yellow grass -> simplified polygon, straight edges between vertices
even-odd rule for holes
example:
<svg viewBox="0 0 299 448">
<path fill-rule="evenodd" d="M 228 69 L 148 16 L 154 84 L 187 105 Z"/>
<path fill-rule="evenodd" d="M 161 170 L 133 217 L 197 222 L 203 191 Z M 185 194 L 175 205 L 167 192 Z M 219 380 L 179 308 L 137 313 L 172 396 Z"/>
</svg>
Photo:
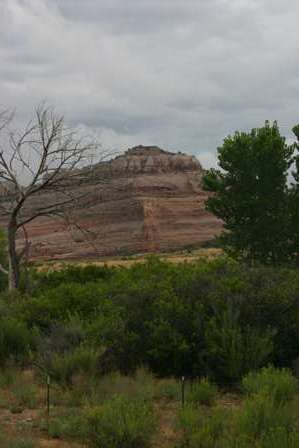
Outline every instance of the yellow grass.
<svg viewBox="0 0 299 448">
<path fill-rule="evenodd" d="M 89 265 L 115 267 L 129 267 L 137 263 L 144 263 L 150 255 L 157 255 L 161 260 L 173 263 L 195 262 L 199 259 L 205 259 L 212 260 L 222 255 L 223 251 L 218 248 L 203 248 L 188 252 L 186 251 L 182 252 L 150 254 L 139 254 L 130 256 L 107 258 L 99 260 L 88 260 L 76 261 L 72 260 L 63 262 L 59 261 L 55 261 L 45 262 L 40 265 L 36 264 L 39 271 L 46 271 L 49 269 L 60 270 L 66 265 L 85 266 Z"/>
</svg>

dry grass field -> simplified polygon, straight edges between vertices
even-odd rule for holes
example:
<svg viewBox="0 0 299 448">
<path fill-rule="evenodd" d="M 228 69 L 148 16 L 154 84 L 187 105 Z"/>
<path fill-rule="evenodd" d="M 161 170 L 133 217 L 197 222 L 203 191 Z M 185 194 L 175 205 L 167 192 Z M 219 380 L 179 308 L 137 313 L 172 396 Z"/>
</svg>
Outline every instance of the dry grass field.
<svg viewBox="0 0 299 448">
<path fill-rule="evenodd" d="M 40 271 L 46 271 L 50 268 L 56 270 L 62 269 L 67 264 L 78 265 L 83 266 L 90 265 L 114 267 L 129 267 L 137 263 L 143 263 L 152 255 L 157 255 L 162 260 L 173 263 L 193 262 L 199 260 L 197 259 L 211 260 L 216 258 L 223 254 L 222 250 L 218 248 L 203 248 L 190 251 L 185 251 L 169 253 L 147 254 L 138 254 L 129 256 L 106 258 L 99 260 L 67 260 L 63 262 L 59 261 L 54 261 L 41 263 L 36 263 L 37 269 Z"/>
</svg>

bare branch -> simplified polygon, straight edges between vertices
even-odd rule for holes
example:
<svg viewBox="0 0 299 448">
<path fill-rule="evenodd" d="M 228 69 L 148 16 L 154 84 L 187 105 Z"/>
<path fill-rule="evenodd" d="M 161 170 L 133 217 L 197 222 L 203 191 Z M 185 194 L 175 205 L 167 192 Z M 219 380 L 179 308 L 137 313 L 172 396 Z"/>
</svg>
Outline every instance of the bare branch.
<svg viewBox="0 0 299 448">
<path fill-rule="evenodd" d="M 19 266 L 22 260 L 28 260 L 30 245 L 26 226 L 36 219 L 45 216 L 52 216 L 63 217 L 86 206 L 90 206 L 99 200 L 99 194 L 91 190 L 100 183 L 108 183 L 111 172 L 111 164 L 101 164 L 111 153 L 104 151 L 97 142 L 82 136 L 74 130 L 67 127 L 64 121 L 64 117 L 57 114 L 43 103 L 35 110 L 35 116 L 22 131 L 14 131 L 9 128 L 12 116 L 5 112 L 0 115 L 0 136 L 6 133 L 6 138 L 0 140 L 0 214 L 7 223 L 10 263 L 12 267 L 14 279 L 10 277 L 11 285 L 17 287 Z M 18 254 L 16 248 L 16 238 L 22 228 L 25 244 Z M 80 228 L 87 240 L 94 244 L 95 236 L 86 229 Z M 78 230 L 81 225 L 72 223 Z M 95 163 L 96 152 L 98 161 L 99 165 Z M 83 184 L 83 190 L 79 188 Z"/>
<path fill-rule="evenodd" d="M 9 274 L 9 271 L 4 268 L 0 262 L 0 272 L 1 272 L 7 275 Z"/>
</svg>

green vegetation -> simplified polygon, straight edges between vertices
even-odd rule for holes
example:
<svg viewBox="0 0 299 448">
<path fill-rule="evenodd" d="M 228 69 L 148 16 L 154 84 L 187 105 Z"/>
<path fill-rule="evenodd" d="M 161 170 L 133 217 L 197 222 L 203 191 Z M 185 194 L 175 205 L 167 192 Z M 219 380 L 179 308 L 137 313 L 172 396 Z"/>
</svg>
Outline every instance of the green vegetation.
<svg viewBox="0 0 299 448">
<path fill-rule="evenodd" d="M 250 395 L 259 394 L 263 393 L 269 396 L 278 404 L 292 399 L 298 391 L 298 385 L 296 380 L 289 370 L 283 369 L 278 370 L 271 367 L 266 367 L 257 372 L 251 372 L 243 378 L 242 383 L 244 390 Z"/>
<path fill-rule="evenodd" d="M 183 431 L 183 437 L 181 445 L 183 447 L 198 448 L 214 448 L 215 446 L 220 448 L 224 437 L 223 437 L 228 428 L 229 420 L 229 413 L 223 409 L 214 408 L 210 414 L 203 413 L 203 411 L 192 406 L 188 406 L 179 413 L 179 425 Z"/>
<path fill-rule="evenodd" d="M 145 448 L 150 446 L 151 437 L 155 427 L 154 417 L 150 406 L 146 403 L 142 401 L 134 401 L 126 399 L 122 397 L 115 397 L 103 405 L 88 412 L 84 417 L 86 420 L 86 438 L 89 442 L 91 446 L 98 448 Z"/>
<path fill-rule="evenodd" d="M 219 407 L 215 407 L 208 414 L 193 406 L 188 406 L 179 413 L 179 424 L 184 433 L 181 442 L 181 447 L 199 448 L 240 448 L 266 448 L 271 446 L 283 448 L 294 448 L 298 446 L 299 436 L 298 407 L 294 401 L 294 386 L 297 380 L 288 372 L 269 368 L 255 374 L 249 375 L 243 379 L 243 383 L 251 393 L 237 409 L 229 411 Z M 277 394 L 272 396 L 269 386 L 274 383 L 277 391 L 279 387 L 279 378 L 282 378 L 283 383 L 288 383 L 290 387 L 285 396 Z M 293 393 L 290 393 L 291 384 Z"/>
<path fill-rule="evenodd" d="M 175 379 L 169 378 L 165 379 L 160 379 L 158 388 L 156 388 L 155 398 L 162 399 L 169 401 L 177 401 L 181 400 L 181 385 L 179 381 Z"/>
<path fill-rule="evenodd" d="M 224 221 L 224 230 L 220 238 L 207 244 L 220 244 L 228 256 L 177 264 L 162 261 L 154 256 L 130 267 L 64 266 L 60 269 L 41 272 L 28 266 L 21 270 L 21 256 L 16 256 L 15 243 L 20 207 L 15 208 L 7 235 L 0 230 L 0 446 L 4 448 L 36 448 L 44 445 L 45 439 L 58 439 L 64 446 L 114 448 L 148 448 L 152 446 L 190 448 L 297 448 L 299 444 L 299 402 L 298 398 L 299 344 L 299 125 L 292 129 L 298 141 L 290 145 L 280 134 L 277 124 L 266 122 L 264 127 L 228 136 L 218 150 L 219 170 L 211 169 L 204 177 L 204 187 L 212 193 L 206 203 L 207 209 Z M 31 190 L 32 186 L 17 188 L 19 205 L 41 188 Z M 183 401 L 181 376 L 186 380 Z M 10 271 L 9 284 L 11 292 L 7 291 L 7 271 Z M 7 254 L 7 236 L 10 242 L 9 264 Z"/>
<path fill-rule="evenodd" d="M 220 238 L 208 244 L 221 244 L 228 256 L 179 264 L 164 262 L 154 256 L 130 267 L 64 266 L 60 270 L 43 272 L 28 266 L 22 271 L 14 249 L 17 225 L 16 218 L 10 223 L 10 293 L 6 290 L 7 272 L 6 235 L 0 231 L 0 444 L 2 448 L 37 448 L 42 437 L 94 448 L 149 448 L 153 446 L 173 446 L 185 448 L 294 448 L 299 446 L 298 370 L 299 366 L 299 157 L 299 125 L 292 129 L 298 141 L 289 145 L 281 135 L 276 122 L 271 126 L 267 121 L 263 128 L 228 136 L 218 150 L 219 170 L 210 170 L 204 177 L 204 187 L 212 193 L 206 207 L 224 222 L 224 231 Z M 185 396 L 182 400 L 181 376 L 186 378 Z M 49 407 L 45 409 L 47 392 L 51 389 Z M 287 182 L 290 167 L 294 170 L 292 180 Z M 24 202 L 23 187 L 19 201 Z"/>
<path fill-rule="evenodd" d="M 258 394 L 248 398 L 241 409 L 236 416 L 236 427 L 237 433 L 246 435 L 250 439 L 256 439 L 263 436 L 273 429 L 284 428 L 287 432 L 291 432 L 295 426 L 297 417 L 292 406 L 288 403 L 281 403 L 279 404 L 267 394 Z"/>
<path fill-rule="evenodd" d="M 253 268 L 239 264 L 226 258 L 174 265 L 151 256 L 146 263 L 133 265 L 129 268 L 72 268 L 47 274 L 31 273 L 32 290 L 30 294 L 9 295 L 4 292 L 0 299 L 0 361 L 3 366 L 13 361 L 21 365 L 34 365 L 58 383 L 70 386 L 78 375 L 86 374 L 96 377 L 118 371 L 124 374 L 133 373 L 142 366 L 161 377 L 192 378 L 207 377 L 220 385 L 230 385 L 237 382 L 251 370 L 256 370 L 270 363 L 277 367 L 294 368 L 299 358 L 299 318 L 298 311 L 299 273 L 294 269 L 265 267 Z M 74 281 L 76 269 L 81 284 Z"/>
<path fill-rule="evenodd" d="M 187 398 L 189 402 L 196 406 L 199 405 L 212 405 L 216 397 L 217 393 L 217 387 L 210 383 L 209 379 L 204 378 L 197 382 L 192 383 L 191 390 L 190 390 Z"/>
<path fill-rule="evenodd" d="M 293 130 L 298 142 L 289 146 L 281 135 L 276 124 L 267 124 L 262 128 L 227 137 L 218 151 L 220 170 L 210 170 L 204 178 L 205 187 L 214 193 L 207 202 L 208 209 L 225 222 L 225 231 L 219 240 L 230 257 L 220 257 L 211 261 L 200 259 L 189 263 L 173 264 L 150 256 L 144 263 L 134 264 L 130 267 L 64 266 L 60 270 L 43 272 L 27 267 L 15 284 L 19 288 L 12 293 L 6 292 L 6 236 L 0 232 L 0 443 L 2 448 L 37 448 L 42 438 L 57 439 L 70 445 L 107 448 L 149 448 L 153 446 L 192 448 L 294 448 L 299 446 L 298 368 L 299 364 L 299 262 L 299 156 L 295 152 L 299 148 L 299 125 Z M 51 382 L 49 417 L 46 413 L 46 382 L 50 378 Z M 186 378 L 184 407 L 182 401 L 181 376 Z M 287 184 L 287 174 L 291 165 L 294 170 L 292 182 Z"/>
<path fill-rule="evenodd" d="M 16 443 L 35 443 L 37 435 L 97 447 L 151 447 L 164 433 L 158 422 L 172 426 L 166 431 L 175 446 L 194 448 L 266 448 L 270 447 L 293 448 L 298 445 L 299 429 L 298 385 L 295 377 L 299 356 L 299 315 L 298 311 L 299 273 L 293 268 L 250 267 L 224 257 L 213 260 L 179 264 L 163 262 L 155 257 L 150 257 L 145 263 L 123 268 L 70 267 L 58 272 L 39 273 L 30 271 L 31 293 L 8 294 L 3 290 L 0 299 L 1 318 L 0 323 L 0 424 L 6 424 L 4 432 L 9 430 L 11 423 L 5 423 L 5 409 L 17 423 Z M 50 420 L 45 415 L 46 379 L 49 374 L 51 381 Z M 180 377 L 186 377 L 185 406 L 182 410 Z M 32 412 L 34 417 L 27 422 L 25 412 Z M 231 402 L 227 391 L 234 394 Z M 29 427 L 28 437 L 22 437 Z"/>
<path fill-rule="evenodd" d="M 20 360 L 25 357 L 28 353 L 31 341 L 31 334 L 28 328 L 24 322 L 14 317 L 6 316 L 5 315 L 0 317 L 0 364 L 5 363 L 11 356 L 16 360 Z"/>
<path fill-rule="evenodd" d="M 289 204 L 290 214 L 289 227 L 289 231 L 292 235 L 291 242 L 291 251 L 294 255 L 295 261 L 297 268 L 299 265 L 299 228 L 298 224 L 299 220 L 299 155 L 298 153 L 294 160 L 294 169 L 292 172 L 294 181 L 293 179 L 289 193 Z M 299 124 L 293 128 L 293 133 L 296 135 L 297 141 L 294 146 L 299 150 Z"/>
<path fill-rule="evenodd" d="M 295 158 L 297 162 L 292 184 L 288 185 L 288 172 L 294 161 L 294 152 L 299 144 L 287 144 L 285 138 L 281 136 L 276 122 L 272 125 L 267 121 L 264 127 L 254 129 L 250 132 L 237 132 L 233 135 L 225 138 L 222 146 L 218 148 L 218 159 L 219 169 L 211 169 L 204 178 L 204 185 L 206 189 L 214 193 L 207 201 L 207 208 L 219 218 L 224 221 L 224 231 L 221 238 L 221 242 L 226 252 L 236 258 L 244 260 L 249 263 L 258 263 L 274 265 L 289 263 L 297 264 L 299 248 L 298 241 L 298 211 L 299 167 L 298 156 Z M 299 126 L 293 129 L 295 135 L 299 138 Z"/>
</svg>

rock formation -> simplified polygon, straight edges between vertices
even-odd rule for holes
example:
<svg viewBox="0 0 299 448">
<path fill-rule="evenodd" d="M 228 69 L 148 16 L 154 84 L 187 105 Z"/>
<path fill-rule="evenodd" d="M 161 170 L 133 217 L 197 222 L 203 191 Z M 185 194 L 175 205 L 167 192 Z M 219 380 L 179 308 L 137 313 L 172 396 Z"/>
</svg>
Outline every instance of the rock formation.
<svg viewBox="0 0 299 448">
<path fill-rule="evenodd" d="M 205 211 L 204 204 L 208 194 L 202 190 L 201 183 L 203 170 L 198 160 L 193 156 L 180 153 L 172 153 L 153 146 L 138 146 L 108 162 L 98 164 L 88 184 L 76 184 L 73 188 L 80 188 L 84 191 L 90 190 L 91 202 L 76 212 L 76 216 L 69 220 L 67 224 L 57 218 L 39 218 L 28 225 L 28 231 L 32 246 L 32 258 L 37 259 L 80 259 L 136 253 L 166 251 L 199 244 L 213 238 L 221 228 L 221 224 L 216 218 Z M 37 200 L 47 201 L 47 197 L 44 193 Z"/>
</svg>

